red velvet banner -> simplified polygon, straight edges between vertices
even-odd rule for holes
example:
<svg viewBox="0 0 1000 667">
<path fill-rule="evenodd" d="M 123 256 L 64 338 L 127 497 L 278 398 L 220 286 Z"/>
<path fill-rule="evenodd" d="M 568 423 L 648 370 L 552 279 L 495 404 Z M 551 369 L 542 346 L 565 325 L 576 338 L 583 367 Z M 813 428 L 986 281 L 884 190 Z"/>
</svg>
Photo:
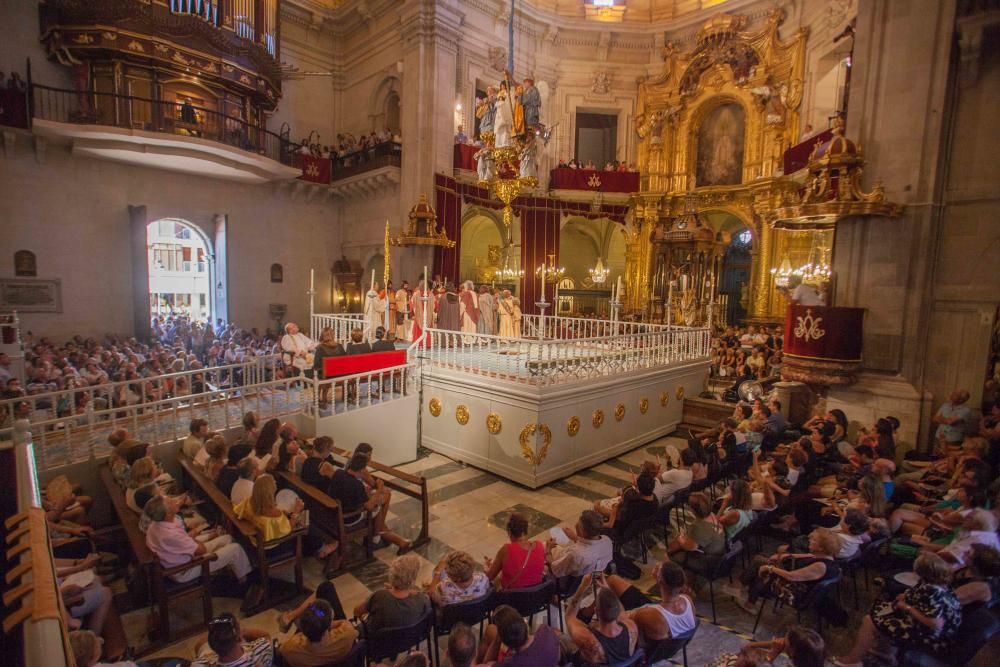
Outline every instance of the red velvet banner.
<svg viewBox="0 0 1000 667">
<path fill-rule="evenodd" d="M 828 129 L 818 134 L 814 135 L 794 146 L 786 150 L 783 156 L 783 164 L 784 174 L 791 174 L 806 166 L 810 156 L 817 143 L 822 143 L 832 138 L 832 130 Z"/>
<path fill-rule="evenodd" d="M 540 312 L 534 303 L 540 299 L 540 277 L 535 272 L 543 263 L 549 263 L 549 254 L 554 254 L 555 264 L 559 264 L 559 211 L 545 206 L 546 198 L 520 198 L 516 201 L 524 205 L 520 209 L 521 259 L 521 267 L 524 271 L 520 292 L 521 308 L 522 312 L 527 314 Z M 546 312 L 551 315 L 554 311 L 554 291 L 552 285 L 547 282 L 545 286 L 545 301 L 550 304 Z"/>
<path fill-rule="evenodd" d="M 477 166 L 476 161 L 473 156 L 479 151 L 479 147 L 469 144 L 455 144 L 454 149 L 454 153 L 453 164 L 454 168 L 475 171 L 477 170 Z"/>
<path fill-rule="evenodd" d="M 786 355 L 811 359 L 834 361 L 857 361 L 861 360 L 864 309 L 855 308 L 789 305 L 786 318 L 783 350 Z"/>
<path fill-rule="evenodd" d="M 460 268 L 459 264 L 461 241 L 461 214 L 462 204 L 461 197 L 456 188 L 456 181 L 441 174 L 435 174 L 435 209 L 439 226 L 446 232 L 448 238 L 456 242 L 453 248 L 435 247 L 432 275 L 440 275 L 449 280 L 457 283 Z"/>
<path fill-rule="evenodd" d="M 550 170 L 550 189 L 568 189 L 628 193 L 637 192 L 639 188 L 639 172 L 618 172 L 583 169 L 559 168 Z"/>
<path fill-rule="evenodd" d="M 331 183 L 331 172 L 332 164 L 330 158 L 315 157 L 311 155 L 307 155 L 297 154 L 296 164 L 302 168 L 302 175 L 300 179 L 312 182 L 327 184 Z"/>
<path fill-rule="evenodd" d="M 375 352 L 364 354 L 327 357 L 323 359 L 323 366 L 324 378 L 376 371 L 385 368 L 406 364 L 406 350 Z"/>
</svg>

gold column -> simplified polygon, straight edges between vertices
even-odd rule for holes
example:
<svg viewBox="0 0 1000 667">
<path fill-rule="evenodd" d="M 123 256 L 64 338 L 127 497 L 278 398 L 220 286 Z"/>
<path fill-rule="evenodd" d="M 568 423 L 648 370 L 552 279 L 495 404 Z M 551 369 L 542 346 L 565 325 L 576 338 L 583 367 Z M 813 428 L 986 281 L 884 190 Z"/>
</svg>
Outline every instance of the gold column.
<svg viewBox="0 0 1000 667">
<path fill-rule="evenodd" d="M 750 317 L 771 317 L 770 306 L 771 276 L 770 269 L 774 264 L 773 255 L 774 231 L 766 222 L 760 221 L 758 227 L 758 249 L 756 261 L 753 268 L 752 302 L 750 310 Z"/>
</svg>

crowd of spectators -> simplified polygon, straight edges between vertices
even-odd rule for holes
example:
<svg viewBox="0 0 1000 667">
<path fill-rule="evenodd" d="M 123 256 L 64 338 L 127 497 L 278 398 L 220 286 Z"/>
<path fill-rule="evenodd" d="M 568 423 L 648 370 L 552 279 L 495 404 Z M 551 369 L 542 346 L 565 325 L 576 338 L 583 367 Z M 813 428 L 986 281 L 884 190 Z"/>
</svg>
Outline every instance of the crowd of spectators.
<svg viewBox="0 0 1000 667">
<path fill-rule="evenodd" d="M 24 337 L 24 384 L 13 375 L 10 358 L 0 353 L 0 400 L 0 427 L 6 428 L 16 418 L 31 418 L 33 412 L 44 409 L 49 416 L 61 418 L 84 414 L 90 410 L 123 407 L 180 396 L 194 395 L 204 392 L 210 384 L 235 385 L 243 381 L 239 373 L 212 373 L 211 369 L 235 364 L 278 353 L 276 336 L 218 321 L 215 326 L 193 320 L 184 314 L 152 318 L 150 340 L 146 342 L 110 333 L 99 339 L 77 335 L 61 343 L 46 337 L 37 338 L 29 332 Z M 29 400 L 11 403 L 9 399 L 28 398 L 55 392 L 66 392 L 54 399 Z M 173 378 L 171 374 L 202 370 L 206 372 Z M 279 376 L 283 369 L 276 363 L 270 372 Z M 71 391 L 89 388 L 93 391 Z"/>
<path fill-rule="evenodd" d="M 563 168 L 589 170 L 612 172 L 637 172 L 638 170 L 634 164 L 629 164 L 624 161 L 614 160 L 606 162 L 603 169 L 594 163 L 593 160 L 588 159 L 585 163 L 574 158 L 567 161 L 565 158 L 560 158 L 557 164 L 556 168 Z"/>
<path fill-rule="evenodd" d="M 302 139 L 297 150 L 298 154 L 333 160 L 335 167 L 344 168 L 366 162 L 374 157 L 379 146 L 390 144 L 400 144 L 402 140 L 399 132 L 394 132 L 387 127 L 377 132 L 373 130 L 367 134 L 363 133 L 356 137 L 353 133 L 343 133 L 337 135 L 335 144 L 329 145 L 313 142 L 309 139 Z"/>
<path fill-rule="evenodd" d="M 784 334 L 782 326 L 750 325 L 746 327 L 727 327 L 721 336 L 713 338 L 711 354 L 711 375 L 715 377 L 734 380 L 738 382 L 749 379 L 763 379 L 780 375 Z"/>
</svg>

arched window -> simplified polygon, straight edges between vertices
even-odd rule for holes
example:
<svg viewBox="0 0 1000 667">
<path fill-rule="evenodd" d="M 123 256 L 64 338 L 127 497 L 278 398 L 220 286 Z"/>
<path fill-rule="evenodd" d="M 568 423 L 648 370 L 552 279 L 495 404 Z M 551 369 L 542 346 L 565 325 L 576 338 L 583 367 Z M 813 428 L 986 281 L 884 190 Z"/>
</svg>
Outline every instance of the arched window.
<svg viewBox="0 0 1000 667">
<path fill-rule="evenodd" d="M 391 90 L 386 99 L 384 112 L 386 121 L 386 125 L 393 134 L 400 134 L 400 95 L 396 92 Z"/>
<path fill-rule="evenodd" d="M 283 283 L 283 266 L 279 263 L 273 263 L 270 268 L 270 281 L 273 283 Z"/>
</svg>

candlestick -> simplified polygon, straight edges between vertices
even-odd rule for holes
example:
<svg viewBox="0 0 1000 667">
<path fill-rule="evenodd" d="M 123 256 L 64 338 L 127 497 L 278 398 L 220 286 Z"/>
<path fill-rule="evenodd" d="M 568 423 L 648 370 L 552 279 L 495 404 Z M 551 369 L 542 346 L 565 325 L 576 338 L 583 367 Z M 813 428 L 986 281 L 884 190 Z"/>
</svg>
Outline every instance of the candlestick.
<svg viewBox="0 0 1000 667">
<path fill-rule="evenodd" d="M 544 289 L 546 274 L 546 267 L 544 263 L 541 267 L 540 293 L 539 300 L 543 302 L 545 298 Z"/>
<path fill-rule="evenodd" d="M 620 274 L 617 279 L 617 281 L 616 300 L 620 300 L 620 295 L 622 287 L 622 278 Z"/>
<path fill-rule="evenodd" d="M 375 269 L 372 269 L 371 280 L 370 291 L 374 291 L 375 277 Z"/>
<path fill-rule="evenodd" d="M 310 269 L 310 291 L 314 291 L 314 269 Z"/>
</svg>

